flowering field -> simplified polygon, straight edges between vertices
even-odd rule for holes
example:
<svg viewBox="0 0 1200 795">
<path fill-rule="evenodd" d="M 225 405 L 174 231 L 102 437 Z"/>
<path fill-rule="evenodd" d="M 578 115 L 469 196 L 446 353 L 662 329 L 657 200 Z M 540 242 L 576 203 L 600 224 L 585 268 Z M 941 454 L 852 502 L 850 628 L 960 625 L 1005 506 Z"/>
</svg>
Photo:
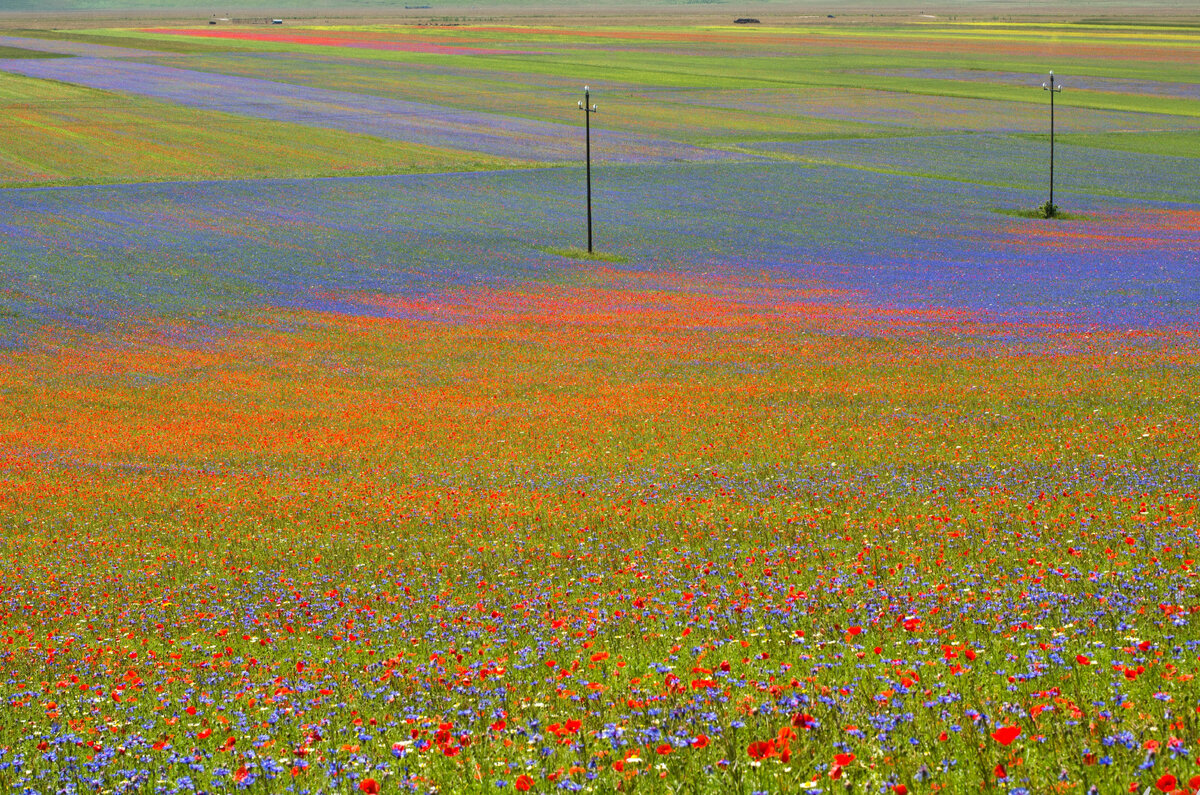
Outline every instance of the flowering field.
<svg viewBox="0 0 1200 795">
<path fill-rule="evenodd" d="M 774 211 L 734 184 L 778 196 L 763 166 L 692 166 L 696 181 L 729 188 L 689 217 L 667 199 L 696 186 L 666 183 L 669 166 L 621 188 L 642 199 L 612 204 L 632 265 L 585 268 L 504 240 L 454 236 L 455 218 L 413 219 L 403 241 L 410 272 L 388 272 L 397 255 L 370 203 L 396 193 L 432 207 L 481 183 L 460 217 L 498 217 L 508 199 L 551 222 L 560 196 L 536 196 L 527 174 L 278 184 L 277 193 L 235 184 L 9 192 L 6 201 L 10 305 L 41 318 L 3 362 L 5 698 L 0 775 L 6 788 L 149 791 L 565 788 L 730 791 L 977 789 L 1106 791 L 1197 775 L 1196 495 L 1195 211 L 1126 209 L 1050 231 L 979 208 L 936 243 L 924 232 L 895 236 L 921 186 L 876 208 L 895 253 L 870 258 L 871 238 L 838 234 L 862 218 L 823 217 L 765 227 L 779 249 L 748 237 L 722 241 L 712 217 Z M 669 215 L 691 239 L 650 242 L 649 224 Z M 943 273 L 955 273 L 951 296 L 930 289 Z M 877 191 L 844 175 L 842 190 Z M 89 272 L 48 262 L 94 262 Z"/>
<path fill-rule="evenodd" d="M 994 63 L 984 96 L 830 86 L 802 101 L 831 111 L 772 137 L 759 112 L 790 118 L 798 105 L 777 88 L 688 73 L 696 47 L 747 49 L 743 31 L 285 31 L 326 43 L 231 38 L 255 52 L 16 59 L 0 92 L 120 98 L 129 125 L 138 113 L 200 112 L 183 94 L 195 80 L 231 91 L 269 81 L 313 135 L 329 73 L 356 79 L 335 90 L 436 120 L 468 103 L 467 80 L 490 73 L 473 96 L 482 114 L 544 130 L 555 121 L 505 92 L 567 91 L 569 55 L 591 48 L 640 61 L 614 86 L 626 140 L 714 154 L 701 162 L 635 156 L 635 148 L 595 168 L 597 242 L 607 259 L 583 259 L 576 168 L 467 171 L 469 123 L 425 164 L 448 173 L 0 189 L 0 792 L 1193 793 L 1200 789 L 1200 202 L 1186 56 L 1157 90 L 1143 68 L 1165 45 L 1134 30 L 1057 32 L 1091 57 L 1132 54 L 1075 128 L 1059 197 L 1069 216 L 1055 222 L 1021 216 L 1040 198 L 1038 139 L 979 135 L 987 107 L 1011 107 L 1009 132 L 1031 133 L 1040 104 L 1010 98 Z M 761 46 L 882 49 L 879 32 L 764 34 Z M 725 110 L 707 138 L 700 122 L 650 112 L 652 96 Z M 89 47 L 202 37 L 165 31 L 77 34 Z M 124 75 L 106 91 L 26 76 L 48 63 L 61 75 Z M 992 63 L 1004 47 L 983 34 L 946 39 Z M 645 82 L 655 59 L 680 58 L 676 77 Z M 891 33 L 900 52 L 931 52 L 931 39 Z M 1040 43 L 1035 31 L 1011 33 L 1012 59 Z M 203 110 L 249 122 L 250 105 Z M 404 63 L 432 103 L 385 64 Z"/>
<path fill-rule="evenodd" d="M 569 126 L 400 100 L 388 100 L 352 93 L 292 86 L 251 78 L 207 74 L 179 67 L 82 57 L 66 59 L 28 59 L 0 64 L 0 69 L 31 77 L 67 82 L 107 91 L 130 92 L 204 110 L 303 125 L 314 130 L 335 129 L 354 134 L 373 143 L 395 138 L 425 147 L 471 150 L 500 158 L 564 162 L 578 159 L 578 143 Z M 727 154 L 686 146 L 597 131 L 597 159 L 620 162 L 727 159 Z M 433 152 L 428 159 L 445 170 L 453 170 L 454 161 L 440 162 Z"/>
<path fill-rule="evenodd" d="M 155 101 L 137 103 L 175 151 L 196 147 L 160 119 L 166 108 L 205 127 L 232 127 L 231 118 L 256 124 L 251 141 L 306 140 L 292 128 L 298 123 L 319 138 L 335 131 L 353 134 L 361 152 L 380 139 L 531 162 L 570 163 L 579 157 L 577 101 L 583 84 L 591 85 L 603 110 L 596 126 L 596 159 L 616 163 L 715 161 L 781 154 L 776 145 L 852 139 L 851 148 L 881 138 L 935 136 L 965 133 L 999 134 L 998 153 L 1024 155 L 1018 168 L 1042 169 L 1048 119 L 1041 84 L 1048 68 L 1056 68 L 1068 90 L 1060 96 L 1059 132 L 1077 136 L 1080 163 L 1103 162 L 1114 150 L 1193 159 L 1200 148 L 1200 41 L 1187 26 L 963 24 L 934 21 L 923 24 L 798 24 L 751 29 L 744 26 L 577 27 L 486 24 L 315 26 L 211 26 L 31 31 L 0 38 L 8 46 L 77 57 L 0 59 L 0 71 Z M 292 158 L 230 136 L 203 147 L 209 162 L 255 161 L 226 171 L 229 176 L 333 176 L 346 172 L 342 165 L 292 166 L 329 150 L 317 141 Z M 96 169 L 94 150 L 77 147 L 68 128 L 46 127 L 48 155 L 48 174 L 72 165 L 81 173 Z M 970 157 L 953 155 L 926 163 L 917 173 L 972 180 Z M 143 179 L 181 178 L 182 167 L 165 158 L 135 164 Z M 0 152 L 21 149 L 27 139 L 0 125 Z M 138 123 L 136 114 L 109 121 L 124 128 Z M 196 177 L 221 176 L 200 162 Z M 400 159 L 394 171 L 414 170 Z M 386 171 L 385 160 L 365 173 Z M 1187 165 L 1177 179 L 1191 182 Z M 1154 198 L 1183 198 L 1169 191 Z"/>
<path fill-rule="evenodd" d="M 0 62 L 0 109 L 6 114 L 0 128 L 0 186 L 87 184 L 172 179 L 216 179 L 237 177 L 306 176 L 489 169 L 526 165 L 523 161 L 414 142 L 387 140 L 368 134 L 324 129 L 291 122 L 242 117 L 218 110 L 196 109 L 3 71 L 5 62 L 16 68 L 45 60 L 72 62 L 86 59 L 24 59 Z"/>
<path fill-rule="evenodd" d="M 963 181 L 1022 188 L 1033 193 L 1046 185 L 1046 164 L 1042 157 L 1030 157 L 1031 141 L 1026 137 L 974 133 L 896 137 L 884 139 L 846 139 L 799 142 L 768 142 L 746 145 L 746 151 L 793 157 L 802 162 L 835 163 L 849 167 L 896 173 L 932 176 Z M 1119 195 L 1158 200 L 1200 202 L 1200 158 L 1150 152 L 1124 152 L 1072 144 L 1072 140 L 1092 140 L 1085 136 L 1056 142 L 1057 190 L 1062 195 Z"/>
</svg>

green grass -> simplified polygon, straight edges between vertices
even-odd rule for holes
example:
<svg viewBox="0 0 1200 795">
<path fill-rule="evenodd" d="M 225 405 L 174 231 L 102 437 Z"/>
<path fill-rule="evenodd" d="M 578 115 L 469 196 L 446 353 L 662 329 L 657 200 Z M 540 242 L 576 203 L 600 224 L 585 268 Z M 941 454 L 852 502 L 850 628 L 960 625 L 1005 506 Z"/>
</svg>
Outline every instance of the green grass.
<svg viewBox="0 0 1200 795">
<path fill-rule="evenodd" d="M 245 43 L 235 41 L 167 36 L 153 36 L 134 31 L 119 29 L 100 31 L 82 31 L 30 29 L 10 30 L 10 35 L 59 41 L 66 41 L 156 51 L 175 54 L 202 54 L 216 51 L 227 52 L 253 51 L 261 48 L 255 47 L 253 42 Z"/>
<path fill-rule="evenodd" d="M 1056 135 L 1056 140 L 1066 144 L 1146 154 L 1185 157 L 1200 157 L 1200 130 L 1165 130 L 1163 131 L 1136 131 L 1087 134 L 1074 134 Z M 1048 139 L 1048 136 L 1028 136 L 1032 138 Z"/>
<path fill-rule="evenodd" d="M 0 186 L 61 185 L 139 181 L 276 177 L 311 177 L 492 169 L 527 165 L 520 161 L 390 140 L 364 135 L 188 108 L 148 99 L 134 98 L 62 83 L 0 73 Z"/>
<path fill-rule="evenodd" d="M 558 248 L 550 247 L 540 247 L 540 251 L 557 256 L 572 259 L 616 263 L 625 263 L 629 261 L 627 257 L 621 255 L 599 251 L 589 252 L 583 249 L 575 247 Z"/>
<path fill-rule="evenodd" d="M 1069 213 L 1060 211 L 1054 216 L 1047 218 L 1041 210 L 1035 209 L 992 208 L 992 212 L 1000 215 L 1028 219 L 1060 221 L 1083 220 L 1091 217 L 1085 214 Z"/>
<path fill-rule="evenodd" d="M 59 54 L 34 51 L 29 49 L 0 46 L 0 59 L 20 59 L 53 58 L 68 57 Z"/>
</svg>

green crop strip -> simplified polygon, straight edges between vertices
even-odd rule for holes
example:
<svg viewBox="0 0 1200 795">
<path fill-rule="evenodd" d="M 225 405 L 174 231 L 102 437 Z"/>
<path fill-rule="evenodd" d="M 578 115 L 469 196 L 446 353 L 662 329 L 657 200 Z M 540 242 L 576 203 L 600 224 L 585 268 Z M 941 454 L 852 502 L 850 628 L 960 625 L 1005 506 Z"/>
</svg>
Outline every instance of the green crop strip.
<svg viewBox="0 0 1200 795">
<path fill-rule="evenodd" d="M 1166 130 L 1162 131 L 1134 131 L 1087 134 L 1083 133 L 1064 134 L 1056 137 L 1062 143 L 1095 148 L 1147 154 L 1200 158 L 1200 130 L 1180 131 Z M 1049 136 L 1036 136 L 1041 141 Z"/>
<path fill-rule="evenodd" d="M 22 59 L 31 58 L 35 59 L 46 58 L 55 58 L 66 57 L 59 54 L 42 52 L 21 48 L 4 46 L 0 46 L 0 59 Z"/>
<path fill-rule="evenodd" d="M 0 73 L 0 185 L 6 186 L 279 176 L 310 177 L 494 169 L 529 165 L 524 162 L 282 122 L 248 118 L 225 113 L 192 109 L 147 99 L 135 99 L 76 86 Z"/>
</svg>

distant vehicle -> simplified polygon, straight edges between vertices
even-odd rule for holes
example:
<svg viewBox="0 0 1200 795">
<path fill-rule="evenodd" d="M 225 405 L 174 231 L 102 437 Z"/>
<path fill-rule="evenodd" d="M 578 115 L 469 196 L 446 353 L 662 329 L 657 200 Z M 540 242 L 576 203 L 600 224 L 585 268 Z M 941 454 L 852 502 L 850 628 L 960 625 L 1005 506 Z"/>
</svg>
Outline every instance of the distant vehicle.
<svg viewBox="0 0 1200 795">
<path fill-rule="evenodd" d="M 282 25 L 283 23 L 283 19 L 276 18 L 271 20 L 271 24 L 274 25 Z"/>
<path fill-rule="evenodd" d="M 738 18 L 734 20 L 734 24 L 760 24 L 760 20 L 755 18 Z"/>
</svg>

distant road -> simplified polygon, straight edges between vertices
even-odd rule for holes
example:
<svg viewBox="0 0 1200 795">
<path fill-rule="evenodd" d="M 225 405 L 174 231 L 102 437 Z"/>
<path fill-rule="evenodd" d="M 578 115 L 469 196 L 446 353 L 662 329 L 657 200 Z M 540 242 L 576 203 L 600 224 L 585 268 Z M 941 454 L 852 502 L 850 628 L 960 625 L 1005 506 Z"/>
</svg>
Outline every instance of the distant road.
<svg viewBox="0 0 1200 795">
<path fill-rule="evenodd" d="M 405 8 L 403 2 L 381 7 L 379 0 L 338 0 L 334 3 L 309 0 L 251 0 L 213 7 L 197 5 L 196 0 L 1 0 L 0 25 L 26 25 L 32 20 L 60 19 L 64 15 L 94 22 L 138 24 L 150 19 L 175 20 L 190 18 L 199 22 L 210 17 L 214 10 L 242 17 L 292 17 L 298 20 L 411 20 L 442 16 L 495 16 L 553 18 L 570 18 L 574 23 L 660 20 L 667 23 L 732 22 L 735 17 L 757 17 L 765 24 L 801 17 L 926 16 L 955 16 L 961 18 L 997 18 L 1081 19 L 1091 17 L 1200 19 L 1200 6 L 1193 0 L 1091 0 L 1053 4 L 1026 0 L 854 0 L 845 3 L 828 0 L 750 0 L 744 4 L 682 3 L 677 0 L 653 0 L 598 3 L 587 0 L 561 0 L 557 2 L 514 0 L 438 0 L 407 4 L 429 8 Z"/>
</svg>

